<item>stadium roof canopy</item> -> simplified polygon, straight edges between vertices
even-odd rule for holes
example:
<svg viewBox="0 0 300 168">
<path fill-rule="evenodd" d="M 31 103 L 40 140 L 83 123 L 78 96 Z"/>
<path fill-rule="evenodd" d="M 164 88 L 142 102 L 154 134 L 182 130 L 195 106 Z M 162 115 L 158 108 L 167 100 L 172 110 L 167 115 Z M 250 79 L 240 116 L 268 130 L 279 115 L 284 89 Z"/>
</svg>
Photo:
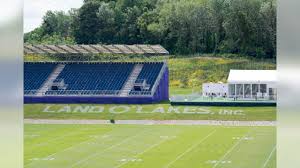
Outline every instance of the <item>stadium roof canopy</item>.
<svg viewBox="0 0 300 168">
<path fill-rule="evenodd" d="M 262 83 L 260 84 L 267 83 L 273 83 L 275 84 L 277 80 L 277 77 L 276 70 L 230 70 L 229 76 L 228 79 L 228 83 L 239 83 L 243 84 L 250 83 L 248 84 L 258 83 Z"/>
<path fill-rule="evenodd" d="M 136 54 L 155 55 L 168 55 L 169 53 L 167 50 L 160 45 L 102 45 L 98 44 L 96 45 L 24 45 L 24 53 L 27 54 Z"/>
</svg>

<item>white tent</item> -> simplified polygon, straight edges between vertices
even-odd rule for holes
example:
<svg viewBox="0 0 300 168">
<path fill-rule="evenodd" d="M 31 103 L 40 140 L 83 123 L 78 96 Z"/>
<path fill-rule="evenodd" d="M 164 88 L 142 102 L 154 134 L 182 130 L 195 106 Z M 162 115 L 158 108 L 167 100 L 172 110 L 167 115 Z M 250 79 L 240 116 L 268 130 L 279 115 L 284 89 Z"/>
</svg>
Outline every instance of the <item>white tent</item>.
<svg viewBox="0 0 300 168">
<path fill-rule="evenodd" d="M 229 92 L 229 97 L 250 98 L 258 98 L 256 97 L 268 98 L 272 97 L 272 98 L 276 97 L 276 83 L 277 79 L 276 70 L 230 70 L 229 77 L 228 76 Z"/>
<path fill-rule="evenodd" d="M 229 76 L 228 79 L 228 83 L 242 83 L 240 84 L 247 83 L 269 83 L 276 84 L 277 77 L 276 74 L 276 70 L 230 70 Z"/>
</svg>

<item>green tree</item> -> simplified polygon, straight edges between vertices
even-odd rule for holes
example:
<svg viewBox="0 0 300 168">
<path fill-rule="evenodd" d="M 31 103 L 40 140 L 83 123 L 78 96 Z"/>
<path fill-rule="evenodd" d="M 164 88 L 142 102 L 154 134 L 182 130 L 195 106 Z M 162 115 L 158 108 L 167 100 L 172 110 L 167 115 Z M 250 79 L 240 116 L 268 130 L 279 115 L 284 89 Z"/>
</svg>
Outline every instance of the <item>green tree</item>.
<svg viewBox="0 0 300 168">
<path fill-rule="evenodd" d="M 98 37 L 96 36 L 98 32 L 101 25 L 98 18 L 97 14 L 102 3 L 97 1 L 91 1 L 83 4 L 83 5 L 78 11 L 78 19 L 75 19 L 76 23 L 74 29 L 74 37 L 77 43 L 82 44 L 93 44 L 98 42 Z"/>
<path fill-rule="evenodd" d="M 276 2 L 273 0 L 268 0 L 263 3 L 260 11 L 261 19 L 261 24 L 263 28 L 262 32 L 262 37 L 263 49 L 268 57 L 271 58 L 275 58 L 276 54 Z"/>
<path fill-rule="evenodd" d="M 84 4 L 78 9 L 73 9 L 66 13 L 59 11 L 48 11 L 44 17 L 41 27 L 37 28 L 31 32 L 25 34 L 24 39 L 26 43 L 64 43 L 93 44 L 97 43 L 114 44 L 161 44 L 173 54 L 217 53 L 230 53 L 263 58 L 274 58 L 276 55 L 276 0 L 84 0 Z"/>
<path fill-rule="evenodd" d="M 67 37 L 70 36 L 70 26 L 72 22 L 70 15 L 66 14 L 62 11 L 57 11 L 51 12 L 53 11 L 47 11 L 45 16 L 43 18 L 43 22 L 41 27 L 43 31 L 43 35 L 50 35 L 50 36 L 55 34 L 59 35 L 63 37 Z"/>
<path fill-rule="evenodd" d="M 51 44 L 52 42 L 56 44 L 59 43 L 74 43 L 74 38 L 73 40 L 71 25 L 73 22 L 71 15 L 68 12 L 67 14 L 61 11 L 47 11 L 46 15 L 43 17 L 43 21 L 41 26 L 28 33 L 25 33 L 24 38 L 25 43 L 36 44 Z"/>
<path fill-rule="evenodd" d="M 225 30 L 223 25 L 224 23 L 227 5 L 225 0 L 211 0 L 209 6 L 210 4 L 210 10 L 212 14 L 213 22 L 215 30 L 214 35 L 215 33 L 215 46 L 214 53 L 215 53 L 219 52 L 218 48 L 220 44 L 225 38 Z"/>
<path fill-rule="evenodd" d="M 39 27 L 30 32 L 24 34 L 24 42 L 30 44 L 36 44 L 40 42 L 43 36 L 43 31 L 41 27 Z"/>
<path fill-rule="evenodd" d="M 271 58 L 274 53 L 273 49 L 276 37 L 274 37 L 276 28 L 274 19 L 276 19 L 275 10 L 272 6 L 270 0 L 269 2 L 260 0 L 231 0 L 227 2 L 226 15 L 224 23 L 225 33 L 226 31 L 226 37 L 221 48 L 222 52 L 236 53 L 240 53 L 250 55 L 257 57 L 265 57 L 270 54 Z"/>
<path fill-rule="evenodd" d="M 116 33 L 116 32 L 115 13 L 109 3 L 101 2 L 100 6 L 97 13 L 98 22 L 99 24 L 99 28 L 97 34 L 96 34 L 98 42 L 111 44 L 114 43 L 114 36 Z"/>
<path fill-rule="evenodd" d="M 214 27 L 212 20 L 212 15 L 206 3 L 204 3 L 201 1 L 185 1 L 179 0 L 175 2 L 169 1 L 163 4 L 160 10 L 159 15 L 159 26 L 153 28 L 154 33 L 163 34 L 164 43 L 167 48 L 176 53 L 188 54 L 195 53 L 200 53 L 211 52 L 214 48 L 215 40 L 213 35 Z"/>
</svg>

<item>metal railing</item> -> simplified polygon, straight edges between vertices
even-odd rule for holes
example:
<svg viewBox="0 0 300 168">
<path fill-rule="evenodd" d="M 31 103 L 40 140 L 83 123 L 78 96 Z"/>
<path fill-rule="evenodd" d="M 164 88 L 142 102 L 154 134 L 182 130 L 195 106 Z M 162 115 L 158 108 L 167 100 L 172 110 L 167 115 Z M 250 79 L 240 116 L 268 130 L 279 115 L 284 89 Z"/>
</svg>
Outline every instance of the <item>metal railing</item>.
<svg viewBox="0 0 300 168">
<path fill-rule="evenodd" d="M 53 96 L 88 96 L 100 96 L 98 95 L 105 96 L 117 96 L 120 92 L 120 90 L 48 90 L 42 95 Z M 38 90 L 25 90 L 24 93 L 24 95 L 29 95 L 31 96 L 36 95 L 39 93 Z"/>
<path fill-rule="evenodd" d="M 213 96 L 204 96 L 201 94 L 191 94 L 189 95 L 175 95 L 170 98 L 171 101 L 276 101 L 277 97 L 276 95 L 268 95 L 268 96 L 253 98 L 255 97 L 245 97 L 239 96 L 235 97 L 229 96 L 231 97 Z"/>
<path fill-rule="evenodd" d="M 146 80 L 147 79 L 137 79 L 135 82 L 135 84 L 140 84 L 147 83 Z"/>
<path fill-rule="evenodd" d="M 114 96 L 119 94 L 120 90 L 56 90 L 58 91 L 51 90 L 46 92 L 45 95 L 54 96 L 64 95 L 81 96 L 92 96 L 103 95 L 107 95 Z"/>
<path fill-rule="evenodd" d="M 38 91 L 39 90 L 24 90 L 24 95 L 35 95 Z"/>
<path fill-rule="evenodd" d="M 43 96 L 119 96 L 121 90 L 47 90 Z M 127 96 L 151 96 L 151 91 L 130 91 L 130 94 Z M 37 96 L 39 92 L 39 90 L 24 90 L 24 95 L 29 96 Z"/>
<path fill-rule="evenodd" d="M 132 96 L 142 96 L 140 95 L 145 96 L 151 96 L 152 92 L 150 91 L 130 91 L 129 95 Z"/>
</svg>

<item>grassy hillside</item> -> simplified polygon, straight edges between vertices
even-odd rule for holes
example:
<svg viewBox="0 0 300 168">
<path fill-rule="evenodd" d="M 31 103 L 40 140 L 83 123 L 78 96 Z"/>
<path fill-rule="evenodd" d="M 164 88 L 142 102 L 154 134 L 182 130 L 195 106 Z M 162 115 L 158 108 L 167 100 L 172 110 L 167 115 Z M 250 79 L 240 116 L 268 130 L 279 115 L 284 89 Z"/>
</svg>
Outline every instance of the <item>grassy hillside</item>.
<svg viewBox="0 0 300 168">
<path fill-rule="evenodd" d="M 211 57 L 195 57 L 191 58 L 169 58 L 168 62 L 170 74 L 170 85 L 171 89 L 170 90 L 171 94 L 185 94 L 193 91 L 200 91 L 201 89 L 202 83 L 209 82 L 226 82 L 230 69 L 276 69 L 276 65 L 273 61 L 256 60 L 252 60 L 245 58 L 233 58 Z"/>
</svg>

